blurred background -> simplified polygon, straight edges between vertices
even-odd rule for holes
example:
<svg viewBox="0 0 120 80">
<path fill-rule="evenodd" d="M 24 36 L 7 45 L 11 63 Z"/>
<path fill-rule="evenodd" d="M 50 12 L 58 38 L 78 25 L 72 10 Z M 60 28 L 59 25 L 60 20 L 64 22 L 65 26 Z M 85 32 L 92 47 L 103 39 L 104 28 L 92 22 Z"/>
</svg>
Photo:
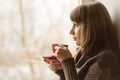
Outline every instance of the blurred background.
<svg viewBox="0 0 120 80">
<path fill-rule="evenodd" d="M 75 51 L 71 49 L 73 49 L 74 45 L 70 35 L 69 36 L 69 31 L 71 27 L 72 24 L 69 18 L 69 15 L 72 9 L 73 8 L 78 5 L 78 0 L 0 0 L 0 80 L 49 80 L 55 80 L 60 79 L 53 72 L 49 70 L 48 66 L 42 59 L 43 56 L 48 56 L 52 54 L 51 45 L 53 43 L 63 43 L 68 44 L 71 51 Z"/>
<path fill-rule="evenodd" d="M 70 50 L 73 54 L 74 56 L 75 51 L 75 47 L 76 47 L 72 38 L 69 34 L 70 28 L 71 30 L 72 23 L 69 18 L 69 17 L 71 10 L 79 4 L 85 3 L 91 1 L 99 1 L 103 3 L 107 8 L 109 11 L 112 18 L 112 19 L 117 27 L 116 27 L 119 31 L 120 29 L 120 10 L 118 10 L 119 4 L 119 0 L 0 0 L 0 80 L 51 80 L 59 80 L 59 77 L 56 75 L 50 70 L 49 70 L 48 66 L 49 65 L 44 62 L 42 57 L 45 56 L 49 56 L 52 54 L 51 45 L 53 43 L 63 43 L 68 45 Z M 119 36 L 119 45 L 120 43 L 120 35 Z M 120 30 L 119 33 L 120 34 Z"/>
</svg>

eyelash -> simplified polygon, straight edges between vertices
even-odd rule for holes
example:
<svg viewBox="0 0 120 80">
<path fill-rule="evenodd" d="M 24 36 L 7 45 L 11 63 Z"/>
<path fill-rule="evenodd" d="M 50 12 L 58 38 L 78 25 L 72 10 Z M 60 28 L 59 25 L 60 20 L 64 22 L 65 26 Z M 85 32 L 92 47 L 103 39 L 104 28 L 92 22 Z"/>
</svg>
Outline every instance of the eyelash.
<svg viewBox="0 0 120 80">
<path fill-rule="evenodd" d="M 75 27 L 78 27 L 78 24 L 74 24 Z"/>
</svg>

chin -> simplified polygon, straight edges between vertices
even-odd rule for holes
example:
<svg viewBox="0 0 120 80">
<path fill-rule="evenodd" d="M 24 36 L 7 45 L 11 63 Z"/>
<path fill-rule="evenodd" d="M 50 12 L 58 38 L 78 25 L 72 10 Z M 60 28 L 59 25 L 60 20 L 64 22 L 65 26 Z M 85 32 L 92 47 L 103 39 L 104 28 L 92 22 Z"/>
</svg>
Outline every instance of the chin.
<svg viewBox="0 0 120 80">
<path fill-rule="evenodd" d="M 76 45 L 79 46 L 81 46 L 79 45 L 81 44 L 76 42 Z"/>
</svg>

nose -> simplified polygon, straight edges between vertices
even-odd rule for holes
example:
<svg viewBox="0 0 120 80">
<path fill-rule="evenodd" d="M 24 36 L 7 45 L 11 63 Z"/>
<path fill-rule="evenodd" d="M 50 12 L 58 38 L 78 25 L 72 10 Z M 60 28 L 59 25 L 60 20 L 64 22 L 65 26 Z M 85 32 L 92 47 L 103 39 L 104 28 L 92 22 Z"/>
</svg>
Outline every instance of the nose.
<svg viewBox="0 0 120 80">
<path fill-rule="evenodd" d="M 75 34 L 74 29 L 73 27 L 70 31 L 70 34 L 73 35 Z"/>
</svg>

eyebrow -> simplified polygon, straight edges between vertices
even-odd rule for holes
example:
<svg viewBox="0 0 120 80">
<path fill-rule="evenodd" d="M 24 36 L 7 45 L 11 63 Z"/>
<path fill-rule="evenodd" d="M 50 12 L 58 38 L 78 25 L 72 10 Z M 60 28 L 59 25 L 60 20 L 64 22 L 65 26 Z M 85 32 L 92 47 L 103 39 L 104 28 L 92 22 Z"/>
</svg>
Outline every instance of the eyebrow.
<svg viewBox="0 0 120 80">
<path fill-rule="evenodd" d="M 79 23 L 73 22 L 73 24 L 77 24 Z"/>
</svg>

